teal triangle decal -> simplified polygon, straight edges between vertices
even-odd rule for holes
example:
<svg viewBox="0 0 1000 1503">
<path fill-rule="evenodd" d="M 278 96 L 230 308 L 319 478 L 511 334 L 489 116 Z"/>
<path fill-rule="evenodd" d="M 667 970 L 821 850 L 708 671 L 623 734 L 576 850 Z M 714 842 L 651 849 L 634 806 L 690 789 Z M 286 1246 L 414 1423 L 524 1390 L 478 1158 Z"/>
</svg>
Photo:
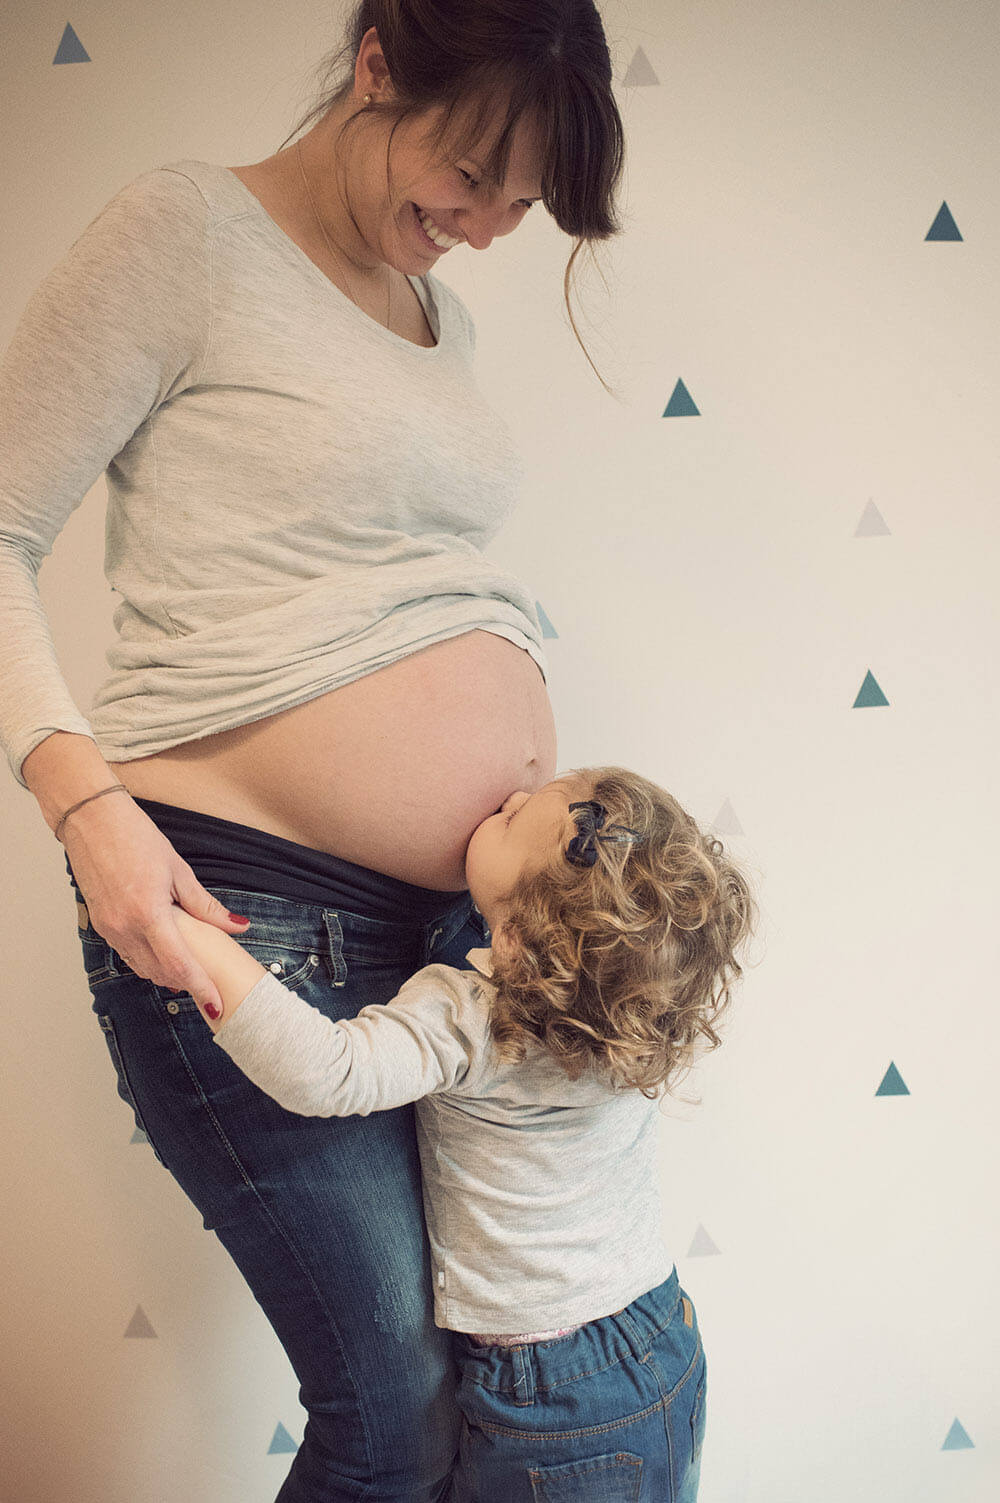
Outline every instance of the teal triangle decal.
<svg viewBox="0 0 1000 1503">
<path fill-rule="evenodd" d="M 297 1453 L 298 1446 L 284 1426 L 279 1421 L 277 1425 L 272 1439 L 267 1454 Z"/>
<path fill-rule="evenodd" d="M 882 515 L 873 502 L 870 500 L 862 515 L 854 534 L 855 537 L 868 537 L 890 535 L 890 531 Z"/>
<path fill-rule="evenodd" d="M 719 1250 L 703 1226 L 699 1224 L 687 1254 L 688 1257 L 721 1255 Z"/>
<path fill-rule="evenodd" d="M 60 43 L 53 61 L 54 65 L 91 61 L 71 24 L 67 23 L 61 38 Z"/>
<path fill-rule="evenodd" d="M 141 1306 L 138 1306 L 124 1334 L 125 1338 L 156 1338 L 157 1334 L 151 1325 Z"/>
<path fill-rule="evenodd" d="M 963 238 L 945 200 L 942 205 L 930 229 L 925 237 L 926 241 L 962 241 Z"/>
<path fill-rule="evenodd" d="M 689 393 L 682 379 L 678 379 L 663 417 L 700 416 L 700 413 Z"/>
<path fill-rule="evenodd" d="M 629 87 L 658 85 L 660 81 L 648 59 L 643 49 L 639 46 L 623 79 L 624 86 Z"/>
<path fill-rule="evenodd" d="M 542 629 L 543 639 L 558 639 L 558 634 L 540 603 L 536 601 L 535 603 L 536 609 Z"/>
<path fill-rule="evenodd" d="M 888 706 L 889 702 L 869 669 L 852 708 L 875 707 Z"/>
<path fill-rule="evenodd" d="M 942 1446 L 941 1450 L 950 1450 L 974 1448 L 974 1444 L 961 1424 L 956 1417 Z"/>
<path fill-rule="evenodd" d="M 894 1096 L 909 1095 L 910 1093 L 897 1068 L 894 1063 L 891 1063 L 877 1090 L 876 1096 Z"/>
</svg>

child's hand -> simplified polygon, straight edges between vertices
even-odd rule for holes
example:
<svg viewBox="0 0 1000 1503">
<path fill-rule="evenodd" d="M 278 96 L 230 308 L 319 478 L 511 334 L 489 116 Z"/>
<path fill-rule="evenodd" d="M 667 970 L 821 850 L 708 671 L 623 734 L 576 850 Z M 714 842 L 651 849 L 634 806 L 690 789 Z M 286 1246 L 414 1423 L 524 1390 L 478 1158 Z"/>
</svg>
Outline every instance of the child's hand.
<svg viewBox="0 0 1000 1503">
<path fill-rule="evenodd" d="M 218 989 L 223 1003 L 223 1014 L 213 1018 L 199 1002 L 199 1008 L 214 1033 L 231 1016 L 262 976 L 268 974 L 264 967 L 240 945 L 238 941 L 215 926 L 197 918 L 175 904 L 173 916 L 180 932 Z"/>
</svg>

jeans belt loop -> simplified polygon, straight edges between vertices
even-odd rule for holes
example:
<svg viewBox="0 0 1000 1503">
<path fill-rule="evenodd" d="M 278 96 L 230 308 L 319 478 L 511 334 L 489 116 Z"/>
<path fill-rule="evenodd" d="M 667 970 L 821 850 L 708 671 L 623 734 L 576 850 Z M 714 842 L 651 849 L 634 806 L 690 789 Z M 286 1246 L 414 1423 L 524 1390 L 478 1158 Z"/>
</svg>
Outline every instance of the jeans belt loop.
<svg viewBox="0 0 1000 1503">
<path fill-rule="evenodd" d="M 511 1358 L 515 1379 L 513 1403 L 518 1407 L 533 1406 L 535 1399 L 534 1351 L 530 1344 L 520 1344 L 511 1347 Z"/>
</svg>

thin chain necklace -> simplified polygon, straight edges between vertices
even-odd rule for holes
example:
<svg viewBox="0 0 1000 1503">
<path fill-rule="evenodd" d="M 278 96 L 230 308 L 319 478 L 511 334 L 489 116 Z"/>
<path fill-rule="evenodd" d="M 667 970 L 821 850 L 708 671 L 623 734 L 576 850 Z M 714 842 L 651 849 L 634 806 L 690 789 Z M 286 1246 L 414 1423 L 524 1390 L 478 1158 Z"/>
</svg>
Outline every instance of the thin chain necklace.
<svg viewBox="0 0 1000 1503">
<path fill-rule="evenodd" d="M 339 259 L 316 209 L 315 203 L 305 173 L 301 155 L 301 142 L 296 142 L 296 148 L 297 156 L 302 176 L 316 222 L 329 248 L 335 259 Z M 388 285 L 388 300 L 385 327 L 390 330 L 392 286 L 392 273 L 390 267 Z M 352 300 L 360 307 L 357 297 L 352 294 Z"/>
</svg>

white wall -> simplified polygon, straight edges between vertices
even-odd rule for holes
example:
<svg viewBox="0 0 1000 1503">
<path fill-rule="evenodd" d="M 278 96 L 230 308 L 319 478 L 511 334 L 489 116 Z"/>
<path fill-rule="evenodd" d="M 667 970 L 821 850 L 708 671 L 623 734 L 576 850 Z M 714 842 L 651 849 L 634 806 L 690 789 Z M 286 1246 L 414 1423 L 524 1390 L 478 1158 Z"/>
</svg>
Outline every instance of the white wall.
<svg viewBox="0 0 1000 1503">
<path fill-rule="evenodd" d="M 528 580 L 559 635 L 548 644 L 562 765 L 620 761 L 664 783 L 748 862 L 760 885 L 764 927 L 723 1048 L 688 1082 L 701 1107 L 676 1106 L 664 1125 L 665 1231 L 703 1324 L 711 1378 L 701 1503 L 993 1503 L 1000 1492 L 996 1326 L 998 1322 L 996 900 L 998 365 L 1000 226 L 995 133 L 1000 14 L 987 0 L 727 3 L 723 0 L 605 0 L 629 143 L 625 236 L 601 253 L 608 286 L 587 278 L 585 338 L 620 401 L 596 383 L 560 309 L 566 242 L 540 212 L 487 256 L 457 253 L 442 270 L 478 319 L 480 380 L 522 442 L 529 474 L 522 507 L 492 552 Z M 5 857 L 0 899 L 8 1057 L 0 1114 L 4 1238 L 5 1498 L 29 1503 L 269 1503 L 289 1459 L 269 1451 L 279 1426 L 301 1438 L 295 1379 L 266 1323 L 216 1240 L 134 1132 L 88 1004 L 63 858 L 30 798 L 10 780 L 0 791 Z M 269 156 L 311 101 L 311 66 L 337 41 L 342 6 L 119 6 L 99 1 L 69 17 L 90 60 L 55 64 L 67 14 L 35 6 L 5 32 L 0 77 L 5 104 L 3 344 L 37 282 L 119 187 L 151 166 L 188 156 L 230 164 Z M 102 675 L 112 604 L 101 574 L 103 481 L 71 519 L 41 577 L 67 679 L 83 708 Z M 925 239 L 946 200 L 962 242 Z M 701 416 L 662 416 L 680 378 Z M 890 703 L 852 708 L 870 670 Z M 870 501 L 889 532 L 856 535 Z M 876 1095 L 893 1063 L 909 1094 Z M 139 1306 L 156 1336 L 125 1336 Z"/>
</svg>

